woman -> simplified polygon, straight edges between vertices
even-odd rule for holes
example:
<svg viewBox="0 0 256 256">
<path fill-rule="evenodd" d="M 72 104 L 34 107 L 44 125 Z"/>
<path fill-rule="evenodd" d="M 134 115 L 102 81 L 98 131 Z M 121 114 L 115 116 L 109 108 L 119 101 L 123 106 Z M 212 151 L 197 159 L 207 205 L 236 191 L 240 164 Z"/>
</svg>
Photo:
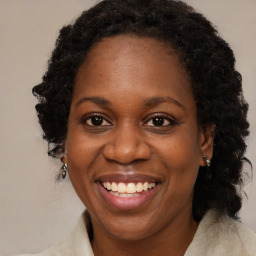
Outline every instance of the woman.
<svg viewBox="0 0 256 256">
<path fill-rule="evenodd" d="M 246 146 L 244 140 L 248 133 L 248 124 L 246 117 L 248 107 L 242 96 L 241 76 L 234 68 L 235 58 L 227 43 L 221 39 L 209 21 L 182 2 L 162 0 L 139 1 L 133 0 L 105 0 L 81 15 L 74 24 L 64 27 L 61 31 L 47 71 L 41 84 L 34 87 L 33 93 L 40 100 L 36 107 L 45 138 L 49 143 L 51 156 L 60 158 L 63 163 L 61 177 L 65 179 L 68 173 L 75 190 L 87 209 L 71 236 L 38 255 L 238 255 L 256 255 L 256 235 L 237 221 L 241 203 L 242 167 Z"/>
</svg>

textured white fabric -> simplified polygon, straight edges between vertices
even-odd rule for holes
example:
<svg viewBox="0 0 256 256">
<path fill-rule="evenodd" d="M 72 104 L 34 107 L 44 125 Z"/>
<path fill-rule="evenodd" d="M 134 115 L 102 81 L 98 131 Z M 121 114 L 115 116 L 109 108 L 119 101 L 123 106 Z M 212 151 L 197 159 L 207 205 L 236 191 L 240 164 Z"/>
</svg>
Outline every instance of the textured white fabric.
<svg viewBox="0 0 256 256">
<path fill-rule="evenodd" d="M 214 210 L 209 210 L 200 223 L 193 240 L 187 250 L 184 256 L 256 256 L 256 234 L 241 223 L 220 214 Z M 86 226 L 88 221 L 83 214 L 75 229 L 67 238 L 45 251 L 33 256 L 92 256 L 94 255 L 91 247 L 86 228 Z M 22 256 L 29 256 L 24 254 Z"/>
<path fill-rule="evenodd" d="M 210 256 L 214 255 L 219 256 L 256 256 L 256 234 L 245 226 L 239 222 L 232 219 L 226 216 L 221 215 L 216 211 L 210 210 L 204 217 L 200 223 L 195 235 L 192 241 L 185 254 L 185 256 Z"/>
</svg>

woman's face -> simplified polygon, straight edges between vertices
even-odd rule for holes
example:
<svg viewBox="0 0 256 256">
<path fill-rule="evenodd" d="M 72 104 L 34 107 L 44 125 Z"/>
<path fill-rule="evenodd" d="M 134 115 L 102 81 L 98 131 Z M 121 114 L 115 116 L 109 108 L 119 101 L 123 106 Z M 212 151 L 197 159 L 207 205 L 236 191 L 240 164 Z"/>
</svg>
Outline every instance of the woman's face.
<svg viewBox="0 0 256 256">
<path fill-rule="evenodd" d="M 206 134 L 197 126 L 196 107 L 188 76 L 171 46 L 149 38 L 140 38 L 129 35 L 121 35 L 115 37 L 103 39 L 93 47 L 77 74 L 68 125 L 68 132 L 66 144 L 67 153 L 66 157 L 71 181 L 78 195 L 91 215 L 94 229 L 118 238 L 136 240 L 148 237 L 175 226 L 192 219 L 192 210 L 193 188 L 197 177 L 199 165 L 204 165 L 203 156 L 207 141 Z"/>
</svg>

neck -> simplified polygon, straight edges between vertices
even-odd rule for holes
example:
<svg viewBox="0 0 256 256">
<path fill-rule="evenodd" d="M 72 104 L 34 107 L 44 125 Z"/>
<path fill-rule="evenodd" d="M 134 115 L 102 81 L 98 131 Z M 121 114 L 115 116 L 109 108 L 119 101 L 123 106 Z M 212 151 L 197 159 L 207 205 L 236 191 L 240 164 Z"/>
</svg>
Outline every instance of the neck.
<svg viewBox="0 0 256 256">
<path fill-rule="evenodd" d="M 92 243 L 92 246 L 95 256 L 117 256 L 115 255 L 126 256 L 130 255 L 137 256 L 152 256 L 161 255 L 176 256 L 180 256 L 184 255 L 195 234 L 198 224 L 194 221 L 192 217 L 192 212 L 184 214 L 180 214 L 167 225 L 156 233 L 148 237 L 138 240 L 122 240 L 110 234 L 105 230 L 101 229 L 97 224 L 92 221 L 94 236 Z"/>
</svg>

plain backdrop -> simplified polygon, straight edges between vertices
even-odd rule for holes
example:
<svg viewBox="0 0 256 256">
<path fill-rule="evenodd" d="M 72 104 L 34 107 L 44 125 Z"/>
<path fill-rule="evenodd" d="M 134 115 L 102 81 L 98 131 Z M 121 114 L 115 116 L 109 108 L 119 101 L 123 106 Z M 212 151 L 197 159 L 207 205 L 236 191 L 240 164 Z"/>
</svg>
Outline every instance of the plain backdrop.
<svg viewBox="0 0 256 256">
<path fill-rule="evenodd" d="M 46 69 L 47 61 L 53 48 L 59 30 L 64 24 L 68 24 L 84 10 L 95 4 L 97 1 L 74 0 L 0 0 L 0 108 L 1 112 L 0 127 L 0 250 L 3 255 L 8 255 L 26 252 L 31 253 L 42 251 L 69 233 L 75 224 L 84 207 L 73 191 L 71 184 L 68 180 L 55 184 L 55 177 L 61 165 L 48 158 L 47 153 L 47 144 L 41 139 L 42 133 L 38 123 L 34 109 L 36 100 L 31 93 L 32 87 L 41 82 L 41 78 Z M 187 1 L 215 24 L 220 33 L 233 48 L 237 61 L 237 69 L 242 73 L 245 98 L 250 103 L 249 119 L 251 126 L 251 133 L 248 139 L 248 150 L 246 155 L 256 167 L 256 113 L 256 87 L 256 0 L 193 0 Z M 243 208 L 241 212 L 242 221 L 256 232 L 256 182 L 252 182 L 245 187 L 249 200 L 245 199 Z"/>
</svg>

